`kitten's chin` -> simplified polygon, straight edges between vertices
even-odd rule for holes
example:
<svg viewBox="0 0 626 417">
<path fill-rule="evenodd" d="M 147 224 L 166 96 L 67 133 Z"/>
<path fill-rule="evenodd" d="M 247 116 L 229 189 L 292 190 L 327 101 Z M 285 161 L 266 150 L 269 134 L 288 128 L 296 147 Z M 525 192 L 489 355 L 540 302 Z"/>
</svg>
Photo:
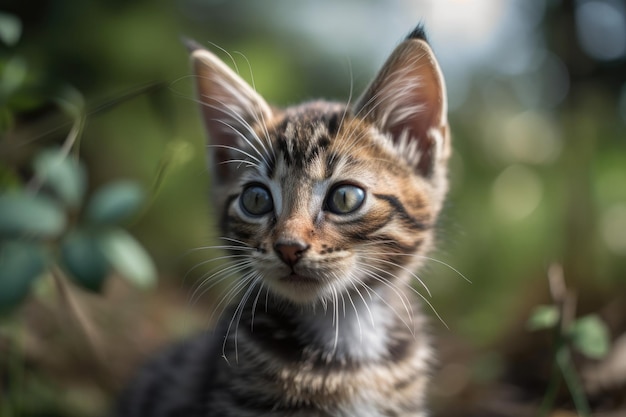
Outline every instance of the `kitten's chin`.
<svg viewBox="0 0 626 417">
<path fill-rule="evenodd" d="M 311 304 L 316 302 L 325 297 L 329 290 L 329 283 L 317 278 L 306 276 L 295 273 L 291 273 L 271 282 L 268 283 L 271 291 L 291 302 L 297 304 Z"/>
</svg>

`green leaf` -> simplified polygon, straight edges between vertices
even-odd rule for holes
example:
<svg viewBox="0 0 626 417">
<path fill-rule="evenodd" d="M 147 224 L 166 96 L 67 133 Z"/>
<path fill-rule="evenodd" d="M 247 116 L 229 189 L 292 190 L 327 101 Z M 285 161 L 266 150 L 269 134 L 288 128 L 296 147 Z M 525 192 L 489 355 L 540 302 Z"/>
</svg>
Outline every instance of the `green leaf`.
<svg viewBox="0 0 626 417">
<path fill-rule="evenodd" d="M 39 237 L 56 237 L 63 231 L 66 225 L 66 216 L 62 209 L 53 201 L 43 196 L 28 194 L 24 192 L 14 192 L 12 193 L 0 194 L 0 236 L 9 237 L 13 237 L 25 235 L 31 235 Z"/>
<path fill-rule="evenodd" d="M 115 270 L 138 287 L 146 289 L 155 285 L 157 276 L 156 269 L 150 256 L 141 245 L 132 236 L 122 229 L 115 229 L 105 234 L 101 239 L 100 243 L 106 257 Z"/>
<path fill-rule="evenodd" d="M 179 139 L 177 139 L 168 143 L 164 152 L 164 158 L 172 168 L 176 168 L 180 166 L 183 166 L 189 162 L 193 158 L 194 154 L 194 149 L 190 142 Z"/>
<path fill-rule="evenodd" d="M 68 207 L 75 208 L 79 206 L 85 193 L 86 185 L 86 175 L 84 167 L 75 159 L 70 157 L 60 149 L 49 149 L 41 152 L 36 156 L 33 163 L 35 172 L 40 179 L 51 187 L 58 196 Z"/>
<path fill-rule="evenodd" d="M 20 303 L 26 296 L 30 290 L 32 282 L 40 275 L 44 268 L 45 264 L 45 258 L 42 249 L 34 244 L 23 242 L 6 242 L 0 245 L 0 313 L 6 313 Z"/>
<path fill-rule="evenodd" d="M 550 305 L 540 305 L 535 308 L 532 312 L 527 322 L 527 328 L 532 331 L 546 329 L 554 327 L 558 323 L 560 314 L 556 306 Z"/>
<path fill-rule="evenodd" d="M 143 190 L 137 183 L 130 181 L 119 181 L 102 187 L 93 195 L 87 207 L 86 216 L 87 220 L 96 224 L 106 224 L 104 225 L 118 224 L 136 214 L 143 203 L 145 194 Z"/>
<path fill-rule="evenodd" d="M 22 24 L 19 18 L 12 14 L 0 12 L 0 40 L 8 46 L 14 46 L 19 40 L 21 36 L 22 30 Z"/>
<path fill-rule="evenodd" d="M 586 356 L 593 359 L 601 359 L 608 353 L 610 344 L 609 331 L 604 323 L 597 315 L 593 314 L 581 318 L 573 322 L 568 330 L 568 334 L 573 345 L 577 350 Z"/>
<path fill-rule="evenodd" d="M 100 244 L 99 236 L 85 231 L 76 231 L 69 234 L 63 241 L 61 245 L 61 261 L 69 273 L 70 277 L 79 285 L 88 290 L 95 292 L 100 292 L 103 284 L 110 271 L 111 267 L 106 257 Z"/>
<path fill-rule="evenodd" d="M 28 71 L 26 61 L 20 57 L 14 57 L 7 61 L 0 75 L 0 93 L 5 96 L 9 96 L 20 88 L 23 84 L 27 77 Z"/>
</svg>

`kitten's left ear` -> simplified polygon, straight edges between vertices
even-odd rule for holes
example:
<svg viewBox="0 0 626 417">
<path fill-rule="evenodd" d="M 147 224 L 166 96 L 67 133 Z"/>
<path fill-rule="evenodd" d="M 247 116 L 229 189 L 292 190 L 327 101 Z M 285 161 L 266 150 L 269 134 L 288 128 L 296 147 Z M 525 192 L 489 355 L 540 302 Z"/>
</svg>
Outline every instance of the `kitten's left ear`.
<svg viewBox="0 0 626 417">
<path fill-rule="evenodd" d="M 425 38 L 423 30 L 419 26 L 407 39 L 396 48 L 365 93 L 356 104 L 354 110 L 355 114 L 371 122 L 383 132 L 389 134 L 400 153 L 414 166 L 419 174 L 427 178 L 433 177 L 436 173 L 437 167 L 446 161 L 450 151 L 447 117 L 447 103 L 444 79 L 434 55 Z"/>
<path fill-rule="evenodd" d="M 214 146 L 208 150 L 214 171 L 214 179 L 223 183 L 235 180 L 238 174 L 237 166 L 229 163 L 231 160 L 246 159 L 241 156 L 249 152 L 254 153 L 251 147 L 253 143 L 245 138 L 254 135 L 253 126 L 261 125 L 272 118 L 272 111 L 264 99 L 247 83 L 216 56 L 212 53 L 193 42 L 186 41 L 187 46 L 191 53 L 191 60 L 196 78 L 198 98 L 200 102 L 204 123 L 209 136 L 209 142 Z"/>
</svg>

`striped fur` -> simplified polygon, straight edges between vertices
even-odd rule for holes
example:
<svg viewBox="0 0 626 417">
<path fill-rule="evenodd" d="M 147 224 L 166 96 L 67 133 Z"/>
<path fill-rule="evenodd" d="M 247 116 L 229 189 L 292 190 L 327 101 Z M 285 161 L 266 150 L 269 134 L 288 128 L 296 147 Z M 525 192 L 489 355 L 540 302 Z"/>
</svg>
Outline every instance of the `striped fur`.
<svg viewBox="0 0 626 417">
<path fill-rule="evenodd" d="M 369 88 L 357 102 L 345 104 L 315 101 L 282 110 L 273 108 L 215 56 L 200 47 L 191 53 L 198 82 L 199 100 L 210 139 L 209 154 L 213 169 L 214 195 L 220 210 L 224 248 L 230 251 L 231 261 L 205 284 L 239 274 L 223 301 L 231 304 L 213 335 L 203 335 L 172 350 L 147 367 L 120 403 L 117 415 L 148 416 L 172 415 L 199 416 L 361 416 L 426 416 L 425 398 L 432 355 L 424 317 L 414 288 L 424 285 L 414 273 L 433 244 L 433 230 L 447 188 L 446 164 L 450 149 L 446 116 L 445 86 L 434 57 L 419 27 L 396 49 Z"/>
</svg>

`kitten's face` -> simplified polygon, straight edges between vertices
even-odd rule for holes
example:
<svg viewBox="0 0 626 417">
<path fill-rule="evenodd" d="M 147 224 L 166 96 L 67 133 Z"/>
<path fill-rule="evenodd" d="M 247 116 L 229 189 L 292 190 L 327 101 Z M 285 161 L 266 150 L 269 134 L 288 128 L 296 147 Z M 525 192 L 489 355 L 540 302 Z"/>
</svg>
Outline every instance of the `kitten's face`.
<svg viewBox="0 0 626 417">
<path fill-rule="evenodd" d="M 319 101 L 279 111 L 271 108 L 237 76 L 206 50 L 195 50 L 194 56 L 200 94 L 207 127 L 212 140 L 216 199 L 222 208 L 222 228 L 229 245 L 235 245 L 234 255 L 243 256 L 247 271 L 243 279 L 263 283 L 271 292 L 295 303 L 311 303 L 323 299 L 336 299 L 348 291 L 365 294 L 380 286 L 394 287 L 408 276 L 432 241 L 433 227 L 446 189 L 445 164 L 449 151 L 445 113 L 445 95 L 442 78 L 430 50 L 423 40 L 409 39 L 399 46 L 370 88 L 354 107 Z"/>
</svg>

